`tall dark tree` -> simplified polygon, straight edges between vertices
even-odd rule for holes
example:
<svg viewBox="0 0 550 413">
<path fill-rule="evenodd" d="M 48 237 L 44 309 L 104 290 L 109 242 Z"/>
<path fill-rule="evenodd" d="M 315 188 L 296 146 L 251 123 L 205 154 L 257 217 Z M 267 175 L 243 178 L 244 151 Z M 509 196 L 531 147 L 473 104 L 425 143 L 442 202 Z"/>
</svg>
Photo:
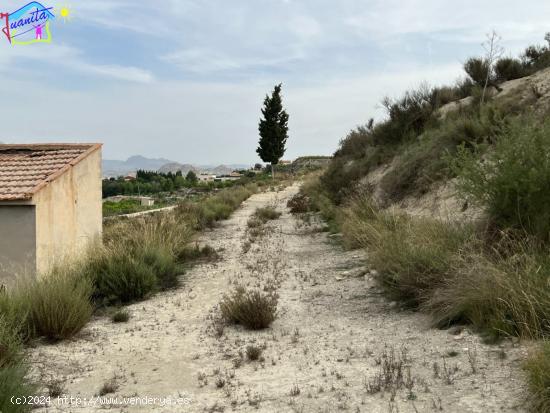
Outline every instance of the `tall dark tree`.
<svg viewBox="0 0 550 413">
<path fill-rule="evenodd" d="M 198 178 L 196 174 L 193 170 L 189 170 L 187 174 L 185 179 L 191 183 L 194 184 L 196 184 L 198 180 Z"/>
<path fill-rule="evenodd" d="M 286 149 L 286 142 L 288 138 L 288 124 L 289 116 L 283 108 L 281 94 L 282 83 L 275 86 L 271 96 L 266 95 L 264 102 L 264 106 L 261 111 L 263 116 L 259 123 L 259 135 L 260 133 L 259 145 L 256 151 L 262 160 L 271 164 L 272 176 L 274 178 L 274 165 L 277 165 L 284 154 Z"/>
</svg>

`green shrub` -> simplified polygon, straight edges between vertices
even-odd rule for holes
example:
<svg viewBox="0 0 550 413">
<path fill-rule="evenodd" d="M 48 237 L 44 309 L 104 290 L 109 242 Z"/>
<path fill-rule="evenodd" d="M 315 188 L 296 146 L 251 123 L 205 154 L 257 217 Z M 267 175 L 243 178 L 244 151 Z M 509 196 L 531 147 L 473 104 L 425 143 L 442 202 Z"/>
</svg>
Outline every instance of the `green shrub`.
<svg viewBox="0 0 550 413">
<path fill-rule="evenodd" d="M 251 195 L 257 191 L 257 186 L 253 184 L 223 190 L 197 203 L 189 202 L 185 202 L 178 207 L 176 213 L 180 218 L 184 216 L 184 221 L 193 223 L 193 227 L 198 230 L 206 228 L 213 228 L 218 221 L 229 218 L 232 212 L 239 207 L 239 205 Z"/>
<path fill-rule="evenodd" d="M 407 92 L 399 99 L 386 98 L 382 103 L 386 109 L 389 119 L 375 125 L 371 118 L 368 124 L 350 132 L 340 143 L 339 149 L 335 152 L 334 157 L 320 179 L 323 187 L 330 198 L 335 204 L 340 204 L 355 191 L 358 182 L 374 168 L 391 159 L 397 152 L 401 144 L 409 142 L 420 135 L 431 122 L 435 122 L 434 113 L 443 104 L 450 100 L 454 100 L 454 93 L 452 88 L 430 88 L 423 86 L 417 90 Z M 457 90 L 457 97 L 460 98 L 460 92 Z"/>
<path fill-rule="evenodd" d="M 373 132 L 373 139 L 376 144 L 392 144 L 403 142 L 420 135 L 428 122 L 432 119 L 432 115 L 438 107 L 438 95 L 437 91 L 426 86 L 423 86 L 416 90 L 406 92 L 401 98 L 394 100 L 385 97 L 382 103 L 388 114 L 389 120 L 374 127 Z"/>
<path fill-rule="evenodd" d="M 163 248 L 155 248 L 151 248 L 143 251 L 143 262 L 151 268 L 156 278 L 157 285 L 161 290 L 165 290 L 177 287 L 179 284 L 179 274 L 181 274 L 182 270 L 176 262 L 174 257 L 170 252 Z"/>
<path fill-rule="evenodd" d="M 21 340 L 25 342 L 34 337 L 35 333 L 29 319 L 29 315 L 31 310 L 31 304 L 26 293 L 27 289 L 28 281 L 18 283 L 15 287 L 0 294 L 0 311 L 2 323 L 5 323 L 8 329 L 17 333 L 17 335 Z"/>
<path fill-rule="evenodd" d="M 7 322 L 3 317 L 0 320 L 0 369 L 10 365 L 18 364 L 21 360 L 21 338 L 17 329 L 14 329 L 12 324 Z"/>
<path fill-rule="evenodd" d="M 53 340 L 65 339 L 71 337 L 82 329 L 89 320 L 93 312 L 93 308 L 91 303 L 92 285 L 87 278 L 78 273 L 77 268 L 70 266 L 66 268 L 56 268 L 49 273 L 43 276 L 40 280 L 29 285 L 25 294 L 30 303 L 29 322 L 36 335 L 43 336 Z"/>
<path fill-rule="evenodd" d="M 494 337 L 511 335 L 532 338 L 544 337 L 550 333 L 550 293 L 546 284 L 550 273 L 550 260 L 545 253 L 536 252 L 538 248 L 523 241 L 514 241 L 511 248 L 504 252 L 496 252 L 496 248 L 486 253 L 480 248 L 468 248 L 455 257 L 450 273 L 424 306 L 433 314 L 436 325 L 445 326 L 457 322 L 470 323 Z"/>
<path fill-rule="evenodd" d="M 218 253 L 214 248 L 209 245 L 205 245 L 201 247 L 197 242 L 195 244 L 188 246 L 182 251 L 178 257 L 178 262 L 183 262 L 205 260 L 214 260 L 218 258 Z"/>
<path fill-rule="evenodd" d="M 454 156 L 458 149 L 457 145 L 463 145 L 467 148 L 471 148 L 477 143 L 493 140 L 506 124 L 506 118 L 498 107 L 491 105 L 485 105 L 479 110 L 470 110 L 449 115 L 445 120 L 435 127 L 428 128 L 418 141 L 411 142 L 403 151 L 401 155 L 394 160 L 393 167 L 385 174 L 380 183 L 380 187 L 387 198 L 392 201 L 398 201 L 409 195 L 419 196 L 429 191 L 433 183 L 453 177 L 455 172 L 449 167 L 448 158 Z"/>
<path fill-rule="evenodd" d="M 53 340 L 59 340 L 69 338 L 78 332 L 89 320 L 93 311 L 91 296 L 93 289 L 89 279 L 84 276 L 79 265 L 74 264 L 63 267 L 57 267 L 37 280 L 36 279 L 22 281 L 0 296 L 0 310 L 3 315 L 2 319 L 12 330 L 17 332 L 18 337 L 25 341 L 40 336 Z"/>
<path fill-rule="evenodd" d="M 541 345 L 539 350 L 531 354 L 524 366 L 528 376 L 528 380 L 532 395 L 531 400 L 531 407 L 534 412 L 546 413 L 550 412 L 550 342 L 544 342 Z"/>
<path fill-rule="evenodd" d="M 472 239 L 472 228 L 457 224 L 452 225 L 430 219 L 418 218 L 410 218 L 406 216 L 377 210 L 367 198 L 358 198 L 345 210 L 342 220 L 342 232 L 347 243 L 354 247 L 359 246 L 367 248 L 369 252 L 369 261 L 378 273 L 378 279 L 387 294 L 394 300 L 398 300 L 411 307 L 418 307 L 431 293 L 448 276 L 455 254 Z"/>
<path fill-rule="evenodd" d="M 126 310 L 120 309 L 113 314 L 111 318 L 114 324 L 115 323 L 124 323 L 129 321 L 130 317 L 130 313 Z"/>
<path fill-rule="evenodd" d="M 87 272 L 93 281 L 95 286 L 95 291 L 94 295 L 97 301 L 102 304 L 108 304 L 127 303 L 142 299 L 155 290 L 157 286 L 158 281 L 153 267 L 145 262 L 144 256 L 136 256 L 129 251 L 123 249 L 123 246 L 116 249 L 108 251 L 102 251 L 88 262 Z"/>
<path fill-rule="evenodd" d="M 221 315 L 226 322 L 240 324 L 250 329 L 257 330 L 267 328 L 275 320 L 278 296 L 272 294 L 264 293 L 258 290 L 247 290 L 242 287 L 238 287 L 229 295 L 224 296 L 220 304 Z"/>
<path fill-rule="evenodd" d="M 144 251 L 152 249 L 161 249 L 168 252 L 175 257 L 186 247 L 194 231 L 191 220 L 190 221 L 187 216 L 183 216 L 173 213 L 161 213 L 153 215 L 118 221 L 106 227 L 104 231 L 104 243 L 108 249 L 115 249 L 121 246 L 127 251 L 136 255 L 140 255 Z"/>
<path fill-rule="evenodd" d="M 335 157 L 344 157 L 359 158 L 363 156 L 370 144 L 372 146 L 372 135 L 374 124 L 374 120 L 370 119 L 368 124 L 363 126 L 359 126 L 348 133 L 346 137 L 340 141 L 338 150 L 334 154 Z"/>
<path fill-rule="evenodd" d="M 417 307 L 424 300 L 429 297 L 434 288 L 443 281 L 448 274 L 456 251 L 467 242 L 469 234 L 468 228 L 450 226 L 440 222 L 427 219 L 409 220 L 401 219 L 392 231 L 382 233 L 381 242 L 372 255 L 371 262 L 378 271 L 380 280 L 387 293 L 394 299 L 402 301 L 407 306 Z"/>
<path fill-rule="evenodd" d="M 324 193 L 329 196 L 332 201 L 338 205 L 344 202 L 346 198 L 353 194 L 359 181 L 366 176 L 374 165 L 370 161 L 368 157 L 349 161 L 343 158 L 335 158 L 321 176 L 320 181 Z"/>
<path fill-rule="evenodd" d="M 19 329 L 15 329 L 13 320 L 7 321 L 3 315 L 0 319 L 0 411 L 10 413 L 15 413 L 26 412 L 31 410 L 29 405 L 16 405 L 11 402 L 11 396 L 19 397 L 30 396 L 34 395 L 35 387 L 26 377 L 28 373 L 28 366 L 24 363 L 23 359 L 21 338 Z"/>
<path fill-rule="evenodd" d="M 502 82 L 515 79 L 521 78 L 528 75 L 528 73 L 521 61 L 517 59 L 509 57 L 505 57 L 500 59 L 495 63 L 494 68 L 496 80 L 498 82 Z"/>
<path fill-rule="evenodd" d="M 550 192 L 547 187 L 550 180 L 550 158 L 546 155 L 550 144 L 550 121 L 538 126 L 532 118 L 524 118 L 515 121 L 503 128 L 491 149 L 486 152 L 484 146 L 478 144 L 473 152 L 463 147 L 451 164 L 459 179 L 458 188 L 465 197 L 486 208 L 492 220 L 499 226 L 504 228 L 508 227 L 523 229 L 544 239 L 548 239 L 550 234 Z"/>
<path fill-rule="evenodd" d="M 546 46 L 530 46 L 525 49 L 522 59 L 525 63 L 525 66 L 529 68 L 533 72 L 543 69 L 550 66 L 550 48 Z"/>
<path fill-rule="evenodd" d="M 484 87 L 487 77 L 487 75 L 490 70 L 489 64 L 485 59 L 479 58 L 469 58 L 464 64 L 464 69 L 473 82 L 479 86 Z M 492 73 L 489 73 L 489 83 L 492 79 Z"/>
<path fill-rule="evenodd" d="M 338 207 L 334 203 L 321 182 L 318 176 L 313 176 L 305 181 L 300 190 L 299 191 L 309 198 L 310 202 L 310 208 L 312 212 L 319 212 L 321 217 L 328 225 L 328 230 L 332 233 L 339 232 L 339 226 L 338 217 L 340 212 Z"/>
<path fill-rule="evenodd" d="M 23 413 L 31 411 L 32 406 L 28 404 L 16 404 L 12 402 L 12 397 L 21 398 L 32 396 L 35 394 L 36 387 L 25 378 L 28 373 L 28 369 L 26 365 L 22 363 L 15 364 L 0 368 L 0 411 L 3 413 Z"/>
</svg>

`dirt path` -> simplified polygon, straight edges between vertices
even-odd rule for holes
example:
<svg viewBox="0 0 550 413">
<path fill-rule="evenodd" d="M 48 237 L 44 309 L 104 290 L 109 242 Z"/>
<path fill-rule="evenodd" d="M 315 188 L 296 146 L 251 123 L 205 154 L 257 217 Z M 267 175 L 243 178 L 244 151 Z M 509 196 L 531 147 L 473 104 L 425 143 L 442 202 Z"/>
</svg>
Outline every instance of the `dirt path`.
<svg viewBox="0 0 550 413">
<path fill-rule="evenodd" d="M 95 319 L 76 340 L 50 346 L 41 346 L 31 351 L 31 360 L 45 380 L 63 379 L 66 397 L 75 396 L 71 405 L 67 399 L 43 411 L 67 411 L 82 412 L 109 409 L 116 411 L 193 412 L 251 411 L 274 412 L 424 412 L 428 411 L 467 412 L 523 411 L 525 392 L 519 360 L 524 357 L 524 349 L 510 342 L 495 346 L 483 345 L 478 337 L 465 330 L 456 334 L 430 329 L 424 315 L 400 311 L 384 299 L 366 272 L 365 256 L 359 252 L 345 252 L 315 225 L 306 225 L 288 214 L 285 203 L 299 188 L 295 185 L 281 192 L 253 195 L 228 221 L 202 237 L 204 241 L 220 251 L 221 259 L 215 263 L 199 265 L 187 273 L 182 288 L 128 307 L 132 317 L 127 324 L 114 324 L 107 318 Z M 236 282 L 247 285 L 263 285 L 273 279 L 281 281 L 278 318 L 269 330 L 254 332 L 228 326 L 220 338 L 212 328 L 211 317 L 222 296 Z M 272 231 L 254 243 L 248 252 L 242 252 L 247 220 L 257 207 L 274 204 L 284 213 L 280 219 L 271 223 Z M 116 392 L 103 397 L 171 397 L 172 406 L 155 404 L 138 407 L 129 404 L 139 402 L 126 400 L 124 406 L 105 405 L 92 398 L 113 376 Z M 240 360 L 249 343 L 265 347 L 262 361 Z M 383 389 L 387 382 L 402 382 L 397 390 Z M 378 373 L 387 366 L 385 375 Z"/>
</svg>

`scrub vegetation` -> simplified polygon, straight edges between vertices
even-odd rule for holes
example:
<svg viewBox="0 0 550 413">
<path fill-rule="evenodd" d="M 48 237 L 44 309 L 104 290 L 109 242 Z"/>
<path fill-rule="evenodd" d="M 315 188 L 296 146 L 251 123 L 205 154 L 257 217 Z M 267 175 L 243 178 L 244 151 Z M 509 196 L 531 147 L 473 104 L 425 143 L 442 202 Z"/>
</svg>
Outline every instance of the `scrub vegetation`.
<svg viewBox="0 0 550 413">
<path fill-rule="evenodd" d="M 545 340 L 550 336 L 550 257 L 549 253 L 550 213 L 547 186 L 550 179 L 550 165 L 547 154 L 550 146 L 550 124 L 546 119 L 549 108 L 543 95 L 529 78 L 522 88 L 498 96 L 507 87 L 503 82 L 534 74 L 550 66 L 550 46 L 530 46 L 519 59 L 501 58 L 491 65 L 482 58 L 472 58 L 465 63 L 466 79 L 450 87 L 422 87 L 395 100 L 386 99 L 387 119 L 376 124 L 372 120 L 348 134 L 340 143 L 332 161 L 323 173 L 311 179 L 288 205 L 297 213 L 319 211 L 333 232 L 341 232 L 344 244 L 349 248 L 367 248 L 373 273 L 388 297 L 404 306 L 432 314 L 434 326 L 442 328 L 467 323 L 489 340 L 499 340 L 508 336 Z M 417 198 L 451 181 L 465 208 L 474 206 L 484 213 L 474 221 L 430 218 L 406 214 L 406 209 L 390 207 L 406 199 Z M 550 412 L 547 366 L 550 360 L 547 343 L 525 364 L 533 392 L 533 411 Z M 384 164 L 388 167 L 379 180 L 373 183 L 366 178 Z M 490 87 L 484 104 L 480 98 L 482 86 L 488 76 Z M 444 108 L 445 103 L 459 102 Z"/>
<path fill-rule="evenodd" d="M 61 263 L 49 272 L 36 279 L 24 280 L 0 294 L 0 411 L 9 413 L 29 411 L 31 406 L 15 405 L 10 402 L 11 395 L 32 395 L 36 387 L 26 379 L 28 369 L 23 356 L 23 346 L 32 341 L 42 339 L 57 341 L 73 337 L 84 327 L 96 310 L 109 306 L 117 306 L 145 299 L 156 292 L 177 287 L 187 266 L 200 259 L 213 259 L 217 255 L 207 246 L 200 247 L 192 242 L 194 234 L 198 231 L 212 227 L 219 221 L 227 218 L 244 200 L 257 191 L 257 185 L 251 184 L 223 190 L 201 201 L 183 203 L 174 211 L 131 219 L 121 219 L 107 222 L 104 229 L 103 244 L 93 245 L 84 258 L 76 262 Z M 120 308 L 111 318 L 117 323 L 128 321 L 129 313 Z"/>
</svg>

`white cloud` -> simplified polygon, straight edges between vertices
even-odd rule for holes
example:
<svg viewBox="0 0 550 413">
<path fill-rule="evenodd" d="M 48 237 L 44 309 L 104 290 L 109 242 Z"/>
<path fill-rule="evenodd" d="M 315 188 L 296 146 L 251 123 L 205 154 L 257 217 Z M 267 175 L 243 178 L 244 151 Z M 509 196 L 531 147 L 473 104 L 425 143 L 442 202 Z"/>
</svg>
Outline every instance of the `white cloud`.
<svg viewBox="0 0 550 413">
<path fill-rule="evenodd" d="M 138 68 L 129 66 L 107 65 L 91 65 L 87 63 L 79 62 L 73 63 L 74 67 L 78 67 L 81 71 L 99 75 L 114 79 L 140 83 L 149 83 L 153 81 L 154 77 L 151 72 Z"/>
<path fill-rule="evenodd" d="M 45 62 L 53 64 L 57 67 L 61 66 L 83 74 L 97 75 L 103 77 L 131 82 L 144 83 L 148 83 L 154 81 L 154 75 L 150 72 L 146 70 L 132 66 L 110 65 L 95 64 L 86 60 L 82 50 L 69 46 L 61 44 L 50 44 L 43 47 L 21 46 L 12 46 L 6 42 L 0 45 L 0 71 L 7 72 L 11 72 L 14 67 L 20 66 L 28 71 L 34 68 L 41 68 Z"/>
</svg>

